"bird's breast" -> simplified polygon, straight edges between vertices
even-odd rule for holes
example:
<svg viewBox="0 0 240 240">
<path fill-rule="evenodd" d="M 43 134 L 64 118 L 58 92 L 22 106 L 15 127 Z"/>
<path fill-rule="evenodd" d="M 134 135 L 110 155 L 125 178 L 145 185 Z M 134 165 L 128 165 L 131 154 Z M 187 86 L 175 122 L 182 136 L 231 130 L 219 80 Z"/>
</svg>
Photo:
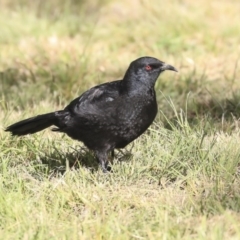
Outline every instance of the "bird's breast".
<svg viewBox="0 0 240 240">
<path fill-rule="evenodd" d="M 132 100 L 126 103 L 126 106 L 122 106 L 118 114 L 118 121 L 121 126 L 121 130 L 122 128 L 126 134 L 134 136 L 143 133 L 151 124 L 155 118 L 157 113 L 157 106 L 156 99 L 154 98 L 149 99 L 143 98 L 135 100 L 133 98 Z"/>
</svg>

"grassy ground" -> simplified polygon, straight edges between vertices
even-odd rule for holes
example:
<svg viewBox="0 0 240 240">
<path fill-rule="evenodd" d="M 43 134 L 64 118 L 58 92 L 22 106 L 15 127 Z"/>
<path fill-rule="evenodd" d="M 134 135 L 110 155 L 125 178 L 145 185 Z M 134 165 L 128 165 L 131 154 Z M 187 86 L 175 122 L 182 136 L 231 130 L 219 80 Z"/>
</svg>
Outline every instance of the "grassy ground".
<svg viewBox="0 0 240 240">
<path fill-rule="evenodd" d="M 96 1 L 56 1 L 2 0 L 0 4 L 0 148 L 0 239 L 240 239 L 240 202 L 239 177 L 240 147 L 239 143 L 240 91 L 240 69 L 239 65 L 240 49 L 240 2 L 236 0 L 192 1 L 188 0 L 152 1 L 139 0 L 127 1 L 100 0 Z M 158 81 L 156 87 L 159 105 L 159 113 L 157 119 L 147 132 L 122 152 L 116 152 L 116 158 L 113 165 L 113 173 L 106 175 L 99 172 L 93 156 L 83 145 L 64 136 L 47 130 L 34 135 L 16 139 L 3 131 L 6 126 L 16 121 L 33 115 L 63 108 L 71 100 L 87 89 L 97 84 L 121 78 L 131 61 L 143 55 L 154 56 L 175 66 L 180 74 L 164 73 Z"/>
</svg>

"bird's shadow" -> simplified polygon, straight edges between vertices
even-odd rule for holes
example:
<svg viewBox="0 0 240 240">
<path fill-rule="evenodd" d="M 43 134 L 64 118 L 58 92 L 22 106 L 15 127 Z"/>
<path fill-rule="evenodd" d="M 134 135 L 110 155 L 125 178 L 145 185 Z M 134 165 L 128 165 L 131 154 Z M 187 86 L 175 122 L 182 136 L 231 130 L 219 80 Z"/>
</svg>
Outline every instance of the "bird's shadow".
<svg viewBox="0 0 240 240">
<path fill-rule="evenodd" d="M 63 152 L 56 148 L 50 154 L 44 153 L 40 156 L 41 166 L 45 166 L 45 173 L 47 167 L 47 173 L 50 178 L 54 177 L 60 174 L 63 175 L 67 170 L 71 170 L 75 169 L 76 170 L 80 168 L 84 168 L 88 169 L 92 173 L 93 173 L 99 170 L 99 165 L 95 156 L 94 153 L 85 147 L 81 147 L 77 149 L 70 149 L 67 151 Z M 122 150 L 114 150 L 114 158 L 109 155 L 109 161 L 110 165 L 123 161 L 127 161 L 132 158 L 132 153 L 126 149 Z"/>
</svg>

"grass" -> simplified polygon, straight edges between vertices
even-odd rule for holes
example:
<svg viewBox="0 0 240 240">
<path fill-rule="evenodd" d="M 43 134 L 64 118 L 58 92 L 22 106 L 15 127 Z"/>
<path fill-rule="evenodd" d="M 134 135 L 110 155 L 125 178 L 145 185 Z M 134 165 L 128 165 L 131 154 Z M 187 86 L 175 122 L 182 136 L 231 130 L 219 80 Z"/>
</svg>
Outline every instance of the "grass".
<svg viewBox="0 0 240 240">
<path fill-rule="evenodd" d="M 239 136 L 240 98 L 239 37 L 240 5 L 239 1 L 208 1 L 172 0 L 167 2 L 138 0 L 117 2 L 112 0 L 84 1 L 68 0 L 62 1 L 52 0 L 47 2 L 22 0 L 17 2 L 12 0 L 3 0 L 0 4 L 0 22 L 2 27 L 0 37 L 0 218 L 0 239 L 240 239 L 240 218 L 239 163 L 240 157 Z M 179 74 L 165 73 L 161 76 L 156 85 L 159 108 L 159 113 L 157 119 L 147 132 L 121 152 L 117 151 L 112 173 L 107 175 L 100 172 L 93 155 L 81 144 L 63 135 L 54 133 L 48 130 L 21 138 L 12 137 L 3 131 L 6 126 L 23 118 L 62 108 L 71 100 L 87 89 L 97 84 L 121 78 L 131 61 L 143 55 L 154 56 L 171 64 L 179 70 Z"/>
</svg>

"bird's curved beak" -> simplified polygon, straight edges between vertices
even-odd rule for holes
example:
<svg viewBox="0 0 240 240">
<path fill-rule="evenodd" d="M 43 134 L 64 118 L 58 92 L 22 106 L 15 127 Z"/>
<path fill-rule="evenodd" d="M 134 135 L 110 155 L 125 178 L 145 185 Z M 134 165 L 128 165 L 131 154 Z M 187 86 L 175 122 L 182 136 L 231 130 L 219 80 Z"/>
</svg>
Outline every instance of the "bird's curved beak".
<svg viewBox="0 0 240 240">
<path fill-rule="evenodd" d="M 161 68 L 162 71 L 167 70 L 169 70 L 177 72 L 179 71 L 174 67 L 170 65 L 165 63 Z"/>
</svg>

